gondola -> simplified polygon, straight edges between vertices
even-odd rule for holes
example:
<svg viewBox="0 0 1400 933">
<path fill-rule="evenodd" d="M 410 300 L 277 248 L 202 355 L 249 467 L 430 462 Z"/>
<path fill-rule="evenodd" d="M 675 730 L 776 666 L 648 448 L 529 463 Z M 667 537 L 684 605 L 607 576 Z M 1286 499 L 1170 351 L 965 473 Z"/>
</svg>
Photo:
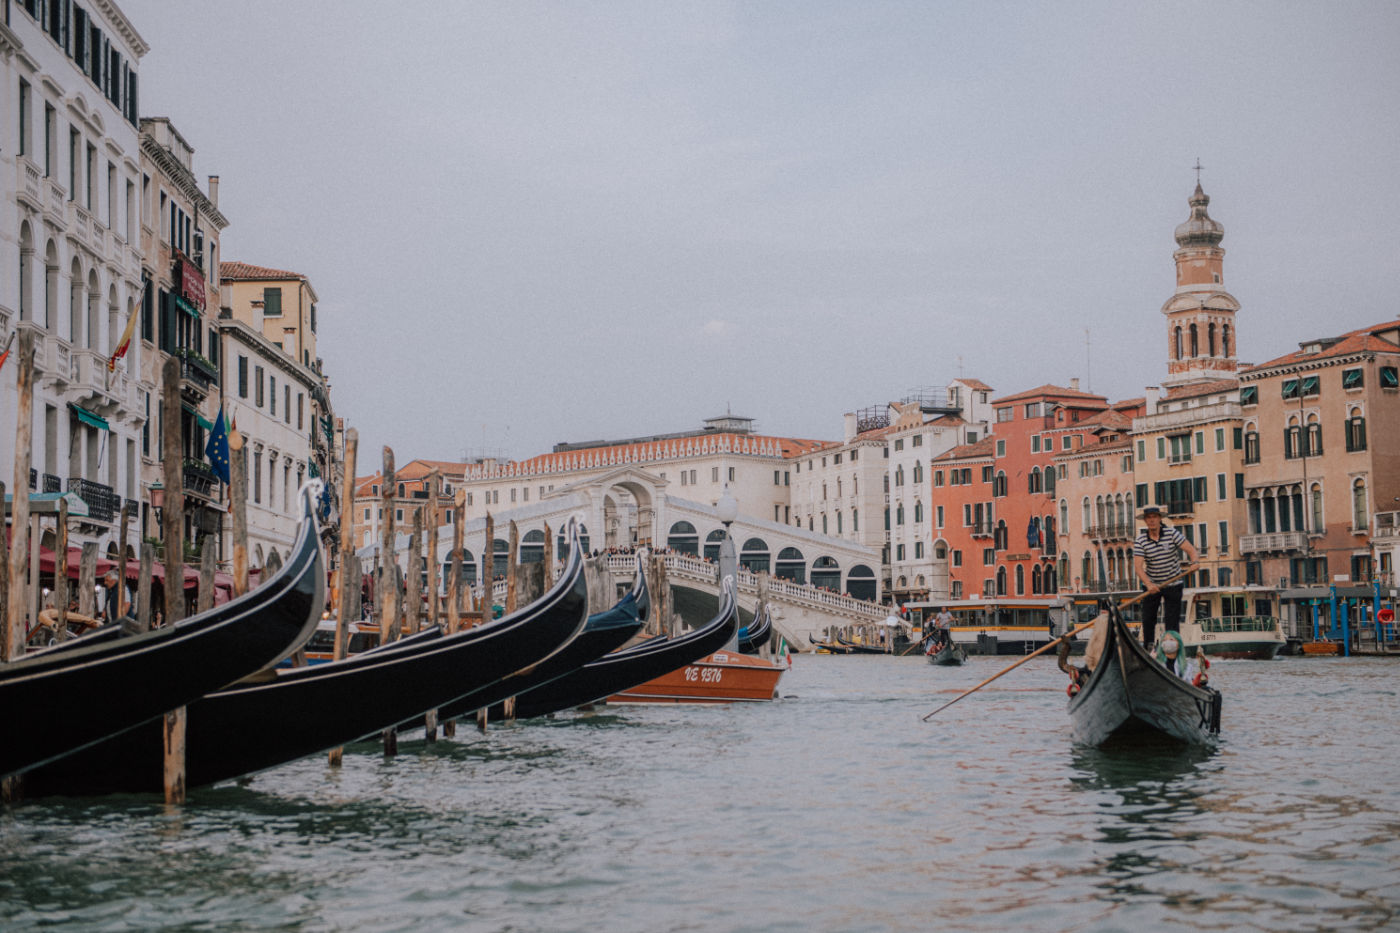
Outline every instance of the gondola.
<svg viewBox="0 0 1400 933">
<path fill-rule="evenodd" d="M 889 647 L 881 645 L 872 645 L 855 642 L 850 641 L 838 635 L 835 640 L 850 653 L 861 654 L 878 654 L 882 655 L 890 653 Z"/>
<path fill-rule="evenodd" d="M 313 633 L 325 601 L 325 568 L 314 511 L 319 482 L 301 489 L 303 517 L 291 557 L 271 580 L 246 595 L 168 626 L 124 637 L 116 627 L 35 653 L 0 668 L 0 706 L 9 712 L 0 720 L 0 775 L 22 772 L 124 732 L 239 679 L 272 666 L 295 651 Z M 153 767 L 160 771 L 159 741 Z"/>
<path fill-rule="evenodd" d="M 586 620 L 587 592 L 576 530 L 571 533 L 570 557 L 558 582 L 536 602 L 484 625 L 446 636 L 438 628 L 340 661 L 293 669 L 281 669 L 263 682 L 238 684 L 189 704 L 186 743 L 187 784 L 193 787 L 244 776 L 380 732 L 547 659 L 575 636 Z M 32 771 L 26 781 L 26 794 L 81 794 L 152 791 L 161 789 L 161 735 L 158 727 L 137 729 Z"/>
<path fill-rule="evenodd" d="M 638 632 L 649 614 L 650 598 L 645 576 L 639 569 L 632 589 L 612 608 L 590 616 L 580 633 L 560 651 L 545 662 L 460 698 L 438 709 L 438 719 L 443 722 L 466 715 L 527 692 L 568 674 L 620 647 Z M 422 719 L 416 719 L 400 724 L 400 730 L 422 727 Z"/>
<path fill-rule="evenodd" d="M 1103 640 L 1097 662 L 1078 693 L 1070 698 L 1068 708 L 1074 741 L 1089 745 L 1101 745 L 1111 739 L 1144 733 L 1159 733 L 1184 742 L 1197 743 L 1209 741 L 1220 729 L 1222 697 L 1218 690 L 1192 685 L 1161 666 L 1127 628 L 1116 606 L 1100 616 L 1092 641 Z"/>
<path fill-rule="evenodd" d="M 817 641 L 809 632 L 808 637 L 809 642 L 820 651 L 824 651 L 830 654 L 848 654 L 853 653 L 847 648 L 834 642 L 822 641 Z"/>
<path fill-rule="evenodd" d="M 592 703 L 677 669 L 722 648 L 735 634 L 738 624 L 738 609 L 732 577 L 726 577 L 723 583 L 718 613 L 700 628 L 674 638 L 659 636 L 600 658 L 567 675 L 516 697 L 515 714 L 517 718 L 535 717 Z M 505 713 L 500 707 L 493 707 L 488 716 L 494 720 Z"/>
<path fill-rule="evenodd" d="M 928 662 L 933 665 L 946 666 L 954 666 L 963 664 L 967 659 L 967 651 L 961 646 L 947 640 L 941 644 L 937 650 L 928 654 Z"/>
<path fill-rule="evenodd" d="M 756 655 L 771 640 L 772 630 L 771 614 L 765 604 L 749 625 L 740 628 L 738 636 L 738 647 L 741 654 Z"/>
</svg>

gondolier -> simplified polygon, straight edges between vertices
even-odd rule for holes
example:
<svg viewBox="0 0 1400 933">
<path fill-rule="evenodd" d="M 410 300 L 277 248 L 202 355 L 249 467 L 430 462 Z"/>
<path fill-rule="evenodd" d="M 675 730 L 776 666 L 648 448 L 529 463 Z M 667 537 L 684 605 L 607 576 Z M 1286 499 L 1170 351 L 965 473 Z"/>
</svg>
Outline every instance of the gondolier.
<svg viewBox="0 0 1400 933">
<path fill-rule="evenodd" d="M 1161 510 L 1154 506 L 1146 506 L 1141 513 L 1145 527 L 1139 532 L 1133 547 L 1135 573 L 1147 592 L 1143 602 L 1143 644 L 1153 646 L 1159 606 L 1164 606 L 1164 625 L 1166 630 L 1178 630 L 1180 622 L 1183 586 L 1180 580 L 1166 584 L 1183 573 L 1182 555 L 1186 555 L 1188 568 L 1197 562 L 1197 551 L 1179 530 L 1164 525 Z"/>
</svg>

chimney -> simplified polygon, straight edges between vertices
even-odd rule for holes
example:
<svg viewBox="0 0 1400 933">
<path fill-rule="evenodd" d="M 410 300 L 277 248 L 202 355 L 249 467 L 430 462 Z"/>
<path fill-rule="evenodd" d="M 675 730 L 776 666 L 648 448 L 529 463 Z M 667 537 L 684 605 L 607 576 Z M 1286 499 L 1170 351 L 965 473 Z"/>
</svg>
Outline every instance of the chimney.
<svg viewBox="0 0 1400 933">
<path fill-rule="evenodd" d="M 219 176 L 215 175 L 208 176 L 208 198 L 214 208 L 218 208 L 218 196 Z"/>
<path fill-rule="evenodd" d="M 848 443 L 854 438 L 857 432 L 857 417 L 855 413 L 845 413 L 844 418 L 844 441 Z"/>
<path fill-rule="evenodd" d="M 1074 377 L 1070 379 L 1070 388 L 1075 391 L 1078 391 L 1080 387 L 1080 381 L 1078 377 Z"/>
</svg>

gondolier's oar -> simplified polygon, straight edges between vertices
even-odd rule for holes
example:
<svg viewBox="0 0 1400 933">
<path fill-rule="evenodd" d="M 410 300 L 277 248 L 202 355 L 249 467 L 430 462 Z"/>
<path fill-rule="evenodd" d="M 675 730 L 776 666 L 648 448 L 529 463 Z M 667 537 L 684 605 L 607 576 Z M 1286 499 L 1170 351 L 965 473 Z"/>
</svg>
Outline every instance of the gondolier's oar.
<svg viewBox="0 0 1400 933">
<path fill-rule="evenodd" d="M 1044 646 L 1029 654 L 929 713 L 922 717 L 922 721 L 927 721 L 933 716 L 967 696 L 1006 674 L 1033 658 L 1046 652 L 1055 647 L 1060 640 L 1076 634 L 1093 626 L 1097 622 L 1097 618 L 1078 626 L 1058 638 L 1052 640 Z M 1182 579 L 1194 570 L 1194 566 L 1158 585 L 1159 589 Z M 1140 601 L 1149 594 L 1145 591 L 1119 604 L 1119 609 L 1124 608 Z"/>
</svg>

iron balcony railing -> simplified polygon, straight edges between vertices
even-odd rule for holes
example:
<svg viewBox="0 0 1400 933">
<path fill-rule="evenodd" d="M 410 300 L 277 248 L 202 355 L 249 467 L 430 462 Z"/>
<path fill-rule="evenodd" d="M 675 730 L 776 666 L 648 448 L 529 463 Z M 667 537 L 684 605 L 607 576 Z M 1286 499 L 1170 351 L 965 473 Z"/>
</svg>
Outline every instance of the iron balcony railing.
<svg viewBox="0 0 1400 933">
<path fill-rule="evenodd" d="M 1107 522 L 1089 526 L 1086 530 L 1086 534 L 1090 539 L 1105 540 L 1130 540 L 1135 537 L 1135 527 L 1130 523 Z"/>
<path fill-rule="evenodd" d="M 219 374 L 217 367 L 211 362 L 194 351 L 187 348 L 182 348 L 176 352 L 181 362 L 181 377 L 185 382 L 190 383 L 202 393 L 207 393 L 211 385 L 217 382 Z"/>
<path fill-rule="evenodd" d="M 212 496 L 212 488 L 218 478 L 214 473 L 211 466 L 203 461 L 187 458 L 183 462 L 183 483 L 185 491 L 208 498 Z"/>
<path fill-rule="evenodd" d="M 90 520 L 110 523 L 118 507 L 119 499 L 112 487 L 79 477 L 70 477 L 68 481 L 68 491 L 77 494 L 87 506 Z"/>
<path fill-rule="evenodd" d="M 44 473 L 42 479 L 43 483 L 42 488 L 42 492 L 47 493 L 57 493 L 62 491 L 62 482 L 60 477 L 52 474 Z"/>
</svg>

